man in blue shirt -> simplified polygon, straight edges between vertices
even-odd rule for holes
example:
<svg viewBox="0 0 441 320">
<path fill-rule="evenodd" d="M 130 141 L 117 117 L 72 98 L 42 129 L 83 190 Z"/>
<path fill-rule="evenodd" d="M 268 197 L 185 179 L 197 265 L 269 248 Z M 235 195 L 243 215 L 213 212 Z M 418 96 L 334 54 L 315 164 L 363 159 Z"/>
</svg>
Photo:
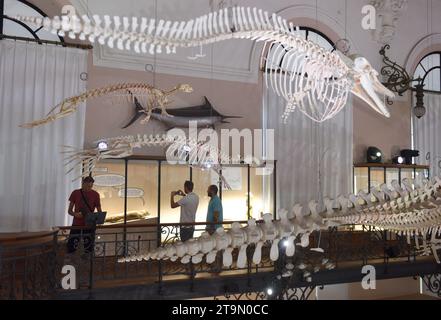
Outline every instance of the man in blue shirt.
<svg viewBox="0 0 441 320">
<path fill-rule="evenodd" d="M 221 200 L 217 195 L 218 191 L 218 187 L 216 185 L 212 185 L 208 187 L 207 194 L 211 198 L 208 207 L 207 216 L 207 220 L 206 218 L 207 223 L 215 223 L 206 226 L 206 231 L 212 234 L 216 231 L 216 229 L 222 226 L 223 218 L 223 210 Z"/>
</svg>

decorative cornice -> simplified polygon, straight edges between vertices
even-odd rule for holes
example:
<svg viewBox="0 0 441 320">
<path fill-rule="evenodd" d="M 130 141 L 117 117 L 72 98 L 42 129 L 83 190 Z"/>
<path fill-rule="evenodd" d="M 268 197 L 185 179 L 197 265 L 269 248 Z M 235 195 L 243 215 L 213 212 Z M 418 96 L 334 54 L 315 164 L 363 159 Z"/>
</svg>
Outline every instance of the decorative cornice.
<svg viewBox="0 0 441 320">
<path fill-rule="evenodd" d="M 156 65 L 156 72 L 158 73 L 200 78 L 242 82 L 245 83 L 257 83 L 259 78 L 259 63 L 263 45 L 262 43 L 246 43 L 246 50 L 249 50 L 249 56 L 242 65 L 221 66 L 217 65 L 211 66 L 211 64 L 200 60 L 193 61 L 186 59 L 178 60 L 176 55 L 167 56 L 163 55 L 159 55 L 155 57 L 150 55 L 137 54 L 132 51 L 122 51 L 102 46 L 95 46 L 93 52 L 93 62 L 95 66 L 102 67 L 115 68 L 138 71 L 146 71 L 146 65 Z M 75 6 L 78 15 L 86 14 L 87 10 L 85 0 L 72 0 L 72 4 Z M 238 44 L 236 40 L 231 48 Z M 234 59 L 234 54 L 230 57 Z"/>
<path fill-rule="evenodd" d="M 157 58 L 156 63 L 153 57 L 146 55 L 137 54 L 130 51 L 122 51 L 102 46 L 96 46 L 94 49 L 94 65 L 99 67 L 118 68 L 139 71 L 146 71 L 146 66 L 156 64 L 156 72 L 158 73 L 203 78 L 230 81 L 235 81 L 249 83 L 257 83 L 258 79 L 259 65 L 259 53 L 262 46 L 252 46 L 249 61 L 247 68 L 213 66 L 200 63 L 195 63 L 190 60 L 186 61 Z"/>
<path fill-rule="evenodd" d="M 374 40 L 382 44 L 390 44 L 394 37 L 396 32 L 397 22 L 402 12 L 407 9 L 408 0 L 370 0 L 369 4 L 375 7 L 376 11 L 376 16 L 377 24 L 376 28 L 373 32 Z"/>
</svg>

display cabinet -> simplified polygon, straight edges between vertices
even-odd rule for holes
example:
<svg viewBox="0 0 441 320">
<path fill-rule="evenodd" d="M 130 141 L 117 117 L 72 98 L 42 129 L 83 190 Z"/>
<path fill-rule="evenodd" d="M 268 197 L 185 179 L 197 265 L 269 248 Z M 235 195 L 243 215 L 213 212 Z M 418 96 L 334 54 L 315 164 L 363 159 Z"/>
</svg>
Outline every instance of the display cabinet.
<svg viewBox="0 0 441 320">
<path fill-rule="evenodd" d="M 208 185 L 214 184 L 218 185 L 224 213 L 224 221 L 241 221 L 253 218 L 260 219 L 263 213 L 269 212 L 274 213 L 276 208 L 275 197 L 275 165 L 271 175 L 261 175 L 259 169 L 248 165 L 227 165 L 223 167 L 223 175 L 230 185 L 231 191 L 225 188 L 216 173 L 210 170 L 204 170 L 192 168 L 187 165 L 170 165 L 164 158 L 140 156 L 134 156 L 124 159 L 106 160 L 99 162 L 93 171 L 95 182 L 94 189 L 100 193 L 103 210 L 107 212 L 106 224 L 161 223 L 179 223 L 180 208 L 172 209 L 170 205 L 170 191 L 182 190 L 185 180 L 192 180 L 195 187 L 194 192 L 199 195 L 200 201 L 196 217 L 196 222 L 205 222 L 209 198 L 207 194 Z"/>
<path fill-rule="evenodd" d="M 427 178 L 427 180 L 430 176 L 429 166 L 423 165 L 406 165 L 394 164 L 372 163 L 363 163 L 354 165 L 353 172 L 353 190 L 355 194 L 362 190 L 367 191 L 371 189 L 371 187 L 377 187 L 384 183 L 391 188 L 391 182 L 396 179 L 401 185 L 401 181 L 406 178 L 411 179 L 416 179 L 420 177 Z"/>
</svg>

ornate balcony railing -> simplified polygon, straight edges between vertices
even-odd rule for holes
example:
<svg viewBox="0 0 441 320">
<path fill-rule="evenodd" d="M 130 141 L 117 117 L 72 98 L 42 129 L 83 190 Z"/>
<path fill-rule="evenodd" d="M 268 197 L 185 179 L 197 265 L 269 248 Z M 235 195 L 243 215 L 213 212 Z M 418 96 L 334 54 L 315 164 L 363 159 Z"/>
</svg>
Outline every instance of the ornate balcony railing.
<svg viewBox="0 0 441 320">
<path fill-rule="evenodd" d="M 58 251 L 57 238 L 58 230 L 55 231 L 43 233 L 18 239 L 2 239 L 0 243 L 0 299 L 40 299 L 54 295 L 56 290 L 56 259 Z"/>
<path fill-rule="evenodd" d="M 284 253 L 283 240 L 279 244 L 280 258 L 274 262 L 269 259 L 270 243 L 263 246 L 262 261 L 258 266 L 252 263 L 254 248 L 251 244 L 247 250 L 248 263 L 245 268 L 238 268 L 235 263 L 229 268 L 222 266 L 220 252 L 215 263 L 210 265 L 203 262 L 196 265 L 184 265 L 178 262 L 137 259 L 133 261 L 119 262 L 119 258 L 143 254 L 156 247 L 179 240 L 179 232 L 180 224 L 140 224 L 136 225 L 122 225 L 100 226 L 92 235 L 94 241 L 88 246 L 89 231 L 82 227 L 61 227 L 41 237 L 19 244 L 0 242 L 0 299 L 36 299 L 54 297 L 67 290 L 63 286 L 68 276 L 71 283 L 69 289 L 86 290 L 109 287 L 115 287 L 140 284 L 157 286 L 159 295 L 173 280 L 185 280 L 189 292 L 193 291 L 195 281 L 218 279 L 224 277 L 240 276 L 250 278 L 269 273 L 274 275 L 274 286 L 282 288 L 276 295 L 281 298 L 308 298 L 316 285 L 320 285 L 304 274 L 315 274 L 324 268 L 325 262 L 332 262 L 336 269 L 379 263 L 387 266 L 391 262 L 413 262 L 422 259 L 404 238 L 383 230 L 363 228 L 357 232 L 352 226 L 313 233 L 310 237 L 310 246 L 306 248 L 297 247 L 295 257 L 287 257 Z M 230 293 L 226 291 L 223 298 L 244 297 L 250 299 L 272 298 L 265 292 L 241 292 Z M 205 230 L 206 223 L 195 223 L 195 236 Z M 75 236 L 79 240 L 73 251 L 72 240 Z M 224 222 L 224 228 L 228 230 L 233 222 Z M 74 270 L 74 276 L 66 271 L 66 266 Z M 237 250 L 234 250 L 233 262 L 237 260 Z M 311 248 L 322 248 L 323 250 L 311 250 Z M 239 221 L 245 226 L 246 221 Z"/>
</svg>

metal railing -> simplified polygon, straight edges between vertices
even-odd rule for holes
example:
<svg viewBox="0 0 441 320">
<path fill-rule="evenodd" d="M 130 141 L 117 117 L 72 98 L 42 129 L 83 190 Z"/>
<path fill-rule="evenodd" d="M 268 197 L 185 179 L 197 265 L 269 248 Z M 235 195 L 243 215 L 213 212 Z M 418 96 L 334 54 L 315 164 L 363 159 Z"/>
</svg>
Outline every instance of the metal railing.
<svg viewBox="0 0 441 320">
<path fill-rule="evenodd" d="M 261 272 L 283 272 L 286 265 L 290 263 L 296 265 L 303 263 L 312 268 L 320 264 L 323 259 L 333 262 L 337 268 L 345 268 L 348 264 L 361 266 L 370 262 L 387 264 L 391 261 L 398 260 L 411 262 L 417 260 L 417 254 L 411 245 L 407 244 L 406 239 L 383 230 L 369 229 L 358 231 L 351 228 L 332 228 L 326 231 L 311 233 L 309 248 L 297 246 L 295 257 L 286 257 L 284 253 L 283 240 L 279 244 L 280 257 L 275 263 L 269 259 L 270 244 L 266 243 L 263 248 L 262 261 L 258 266 L 251 263 L 255 245 L 248 246 L 247 253 L 248 262 L 245 268 L 238 268 L 235 263 L 230 267 L 223 267 L 220 252 L 215 263 L 210 265 L 204 262 L 194 265 L 184 265 L 178 262 L 150 260 L 146 261 L 140 259 L 131 261 L 119 262 L 120 258 L 144 254 L 160 245 L 171 243 L 179 240 L 179 227 L 184 226 L 195 226 L 195 236 L 205 230 L 206 222 L 192 224 L 148 224 L 99 226 L 92 232 L 84 227 L 61 227 L 49 233 L 34 238 L 28 238 L 26 243 L 0 242 L 0 299 L 35 299 L 51 297 L 64 290 L 62 281 L 69 275 L 62 268 L 69 265 L 75 269 L 74 288 L 91 290 L 95 288 L 124 286 L 132 284 L 157 285 L 159 293 L 169 280 L 188 280 L 189 290 L 193 289 L 195 279 L 208 279 L 230 275 L 255 275 Z M 223 226 L 227 231 L 233 222 L 224 222 Z M 233 261 L 237 261 L 237 249 L 233 253 Z M 322 248 L 324 253 L 314 250 L 310 248 Z M 237 221 L 244 226 L 247 221 Z M 95 239 L 88 243 L 88 237 Z"/>
<path fill-rule="evenodd" d="M 243 273 L 251 273 L 258 272 L 262 268 L 273 268 L 273 263 L 267 259 L 257 266 L 252 266 L 248 264 L 246 268 L 238 268 L 235 264 L 227 269 L 219 264 L 220 255 L 216 263 L 209 265 L 205 263 L 184 265 L 176 262 L 151 260 L 147 261 L 141 260 L 126 262 L 119 262 L 120 258 L 144 254 L 160 245 L 166 245 L 179 240 L 180 227 L 194 226 L 194 237 L 205 231 L 206 223 L 182 224 L 174 223 L 168 224 L 148 224 L 117 226 L 108 226 L 98 227 L 94 233 L 93 251 L 88 246 L 89 230 L 83 227 L 61 227 L 58 236 L 58 253 L 60 265 L 71 265 L 75 267 L 79 288 L 93 288 L 97 286 L 125 284 L 137 281 L 144 283 L 157 283 L 161 284 L 169 280 L 180 279 L 189 279 L 193 281 L 196 276 L 201 277 L 212 274 Z M 69 243 L 74 236 L 78 241 L 77 249 L 72 253 L 68 253 Z M 233 222 L 223 222 L 224 230 L 229 230 Z M 236 221 L 244 225 L 248 222 L 245 221 Z M 268 251 L 262 256 L 269 257 Z"/>
<path fill-rule="evenodd" d="M 56 288 L 56 262 L 55 264 L 58 250 L 57 240 L 58 230 L 53 231 L 33 236 L 23 237 L 19 239 L 2 239 L 0 246 L 0 299 L 38 299 L 54 295 Z"/>
</svg>

